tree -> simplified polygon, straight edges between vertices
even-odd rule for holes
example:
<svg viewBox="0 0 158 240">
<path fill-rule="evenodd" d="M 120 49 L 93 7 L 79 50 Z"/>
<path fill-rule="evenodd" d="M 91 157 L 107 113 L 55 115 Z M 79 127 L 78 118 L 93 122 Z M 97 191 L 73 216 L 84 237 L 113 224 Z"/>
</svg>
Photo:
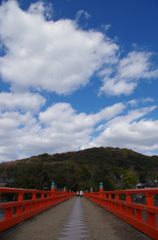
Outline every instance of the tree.
<svg viewBox="0 0 158 240">
<path fill-rule="evenodd" d="M 135 187 L 138 181 L 138 177 L 136 173 L 134 172 L 130 172 L 128 171 L 124 173 L 123 178 L 124 184 L 125 182 L 124 188 L 126 189 L 130 189 Z"/>
</svg>

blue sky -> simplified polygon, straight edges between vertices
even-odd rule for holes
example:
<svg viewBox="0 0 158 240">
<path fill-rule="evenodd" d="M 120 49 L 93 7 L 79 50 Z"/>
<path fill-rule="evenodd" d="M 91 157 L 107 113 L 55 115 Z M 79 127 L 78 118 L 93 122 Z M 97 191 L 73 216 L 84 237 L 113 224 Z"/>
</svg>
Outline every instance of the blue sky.
<svg viewBox="0 0 158 240">
<path fill-rule="evenodd" d="M 157 97 L 158 77 L 158 22 L 157 18 L 158 4 L 157 0 L 105 0 L 65 0 L 43 1 L 12 0 L 8 1 L 0 1 L 0 127 L 0 162 L 19 159 L 47 152 L 51 154 L 77 150 L 94 147 L 106 146 L 126 148 L 148 155 L 158 155 L 158 130 L 157 107 L 158 101 Z"/>
</svg>

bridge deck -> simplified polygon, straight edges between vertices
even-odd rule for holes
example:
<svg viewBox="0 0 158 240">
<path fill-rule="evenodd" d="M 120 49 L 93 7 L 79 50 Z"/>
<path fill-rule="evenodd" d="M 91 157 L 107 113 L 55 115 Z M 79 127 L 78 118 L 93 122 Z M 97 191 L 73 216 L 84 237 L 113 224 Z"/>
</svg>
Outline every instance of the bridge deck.
<svg viewBox="0 0 158 240">
<path fill-rule="evenodd" d="M 147 237 L 142 235 L 141 235 L 131 227 L 116 218 L 95 204 L 84 198 L 80 199 L 81 198 L 74 197 L 50 209 L 19 225 L 15 228 L 1 236 L 1 240 L 61 240 L 77 240 L 81 239 L 100 240 L 138 240 L 151 239 Z"/>
</svg>

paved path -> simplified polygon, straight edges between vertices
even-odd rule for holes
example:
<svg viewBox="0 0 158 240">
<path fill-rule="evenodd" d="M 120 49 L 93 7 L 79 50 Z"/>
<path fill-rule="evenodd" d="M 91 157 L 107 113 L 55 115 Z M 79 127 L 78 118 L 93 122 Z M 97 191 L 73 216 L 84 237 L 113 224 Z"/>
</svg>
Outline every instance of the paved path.
<svg viewBox="0 0 158 240">
<path fill-rule="evenodd" d="M 91 240 L 140 240 L 151 239 L 149 238 L 141 235 L 132 227 L 120 220 L 116 217 L 106 211 L 105 210 L 89 200 L 85 199 L 84 200 L 86 201 L 82 201 L 82 205 L 84 214 L 85 216 L 87 227 L 90 237 Z"/>
<path fill-rule="evenodd" d="M 81 198 L 74 197 L 40 214 L 30 220 L 26 221 L 22 224 L 15 228 L 11 231 L 5 234 L 0 237 L 1 240 L 66 240 L 77 240 L 81 239 L 86 240 L 143 240 L 150 239 L 141 235 L 131 227 L 117 219 L 117 218 L 108 213 L 103 209 L 97 205 L 88 200 L 84 198 L 80 199 Z"/>
<path fill-rule="evenodd" d="M 84 217 L 80 198 L 77 198 L 77 199 L 67 220 L 66 221 L 62 230 L 61 233 L 64 236 L 57 239 L 58 240 L 76 240 L 85 239 L 89 237 L 87 233 L 87 228 L 85 223 L 85 219 Z"/>
</svg>

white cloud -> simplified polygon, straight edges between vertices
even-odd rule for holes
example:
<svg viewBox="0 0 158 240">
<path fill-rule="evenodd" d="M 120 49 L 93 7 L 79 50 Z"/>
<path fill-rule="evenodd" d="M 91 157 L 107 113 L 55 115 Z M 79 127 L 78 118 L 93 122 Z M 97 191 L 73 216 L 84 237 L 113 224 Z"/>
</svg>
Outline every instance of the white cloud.
<svg viewBox="0 0 158 240">
<path fill-rule="evenodd" d="M 56 103 L 42 112 L 40 112 L 37 120 L 31 113 L 7 112 L 0 113 L 0 139 L 2 139 L 0 149 L 0 161 L 15 159 L 36 155 L 45 152 L 51 153 L 72 151 L 89 147 L 100 146 L 108 146 L 129 148 L 139 152 L 156 150 L 158 147 L 157 138 L 158 140 L 158 121 L 148 120 L 144 119 L 144 116 L 156 109 L 156 106 L 142 108 L 129 111 L 126 115 L 122 115 L 126 107 L 123 103 L 118 103 L 108 107 L 94 114 L 78 113 L 72 107 L 69 103 Z"/>
<path fill-rule="evenodd" d="M 86 148 L 104 146 L 120 147 L 132 149 L 139 152 L 147 151 L 157 149 L 158 147 L 157 138 L 158 140 L 158 121 L 142 119 L 142 117 L 143 117 L 148 114 L 152 111 L 156 109 L 156 106 L 151 106 L 153 107 L 148 107 L 134 110 L 130 111 L 127 115 L 123 116 L 119 116 L 114 118 L 108 122 L 104 125 L 100 126 L 102 131 L 99 136 L 95 137 L 92 141 L 87 144 L 82 146 L 82 149 Z"/>
<path fill-rule="evenodd" d="M 79 10 L 76 15 L 76 18 L 75 20 L 77 23 L 82 15 L 86 18 L 84 19 L 89 19 L 91 17 L 90 14 L 83 10 Z"/>
<path fill-rule="evenodd" d="M 130 105 L 132 106 L 135 106 L 135 108 L 138 104 L 138 100 L 134 99 L 131 100 L 126 103 Z"/>
<path fill-rule="evenodd" d="M 119 46 L 104 34 L 98 31 L 92 30 L 81 30 L 75 21 L 67 19 L 62 19 L 57 21 L 49 20 L 52 6 L 39 2 L 32 4 L 26 12 L 20 9 L 16 1 L 12 1 L 4 2 L 0 7 L 0 33 L 2 45 L 5 50 L 4 56 L 0 58 L 0 72 L 3 81 L 9 82 L 13 91 L 20 91 L 31 87 L 37 90 L 45 90 L 55 92 L 59 94 L 68 94 L 73 92 L 88 83 L 93 75 L 97 73 L 99 79 L 102 79 L 103 84 L 100 88 L 100 94 L 105 93 L 109 95 L 114 95 L 118 96 L 122 94 L 128 95 L 132 93 L 137 86 L 140 79 L 149 79 L 158 77 L 158 69 L 154 67 L 151 61 L 152 53 L 143 51 L 135 51 L 128 53 L 126 57 L 118 57 Z M 82 14 L 87 20 L 90 16 L 86 11 L 81 10 L 76 14 L 78 19 Z M 108 23 L 107 28 L 111 27 Z"/>
<path fill-rule="evenodd" d="M 35 2 L 37 3 L 32 3 L 29 8 L 28 11 L 28 12 L 32 14 L 37 15 L 45 16 L 47 19 L 51 19 L 52 17 L 52 5 L 51 3 L 47 4 L 49 3 L 45 4 L 44 2 Z"/>
<path fill-rule="evenodd" d="M 109 30 L 110 27 L 111 29 L 112 25 L 110 24 L 105 24 L 107 25 L 102 25 L 102 26 L 105 30 Z"/>
<path fill-rule="evenodd" d="M 153 151 L 155 152 L 150 151 L 146 151 L 145 153 L 144 151 L 144 155 L 150 156 L 157 155 L 158 155 L 158 152 L 156 151 L 157 152 Z"/>
<path fill-rule="evenodd" d="M 153 98 L 149 97 L 145 98 L 133 99 L 127 102 L 127 104 L 128 104 L 134 107 L 135 105 L 135 107 L 139 104 L 137 103 L 141 103 L 145 104 L 151 102 L 155 102 L 155 100 Z"/>
<path fill-rule="evenodd" d="M 133 51 L 135 52 L 128 53 L 127 57 L 121 60 L 120 61 L 118 68 L 118 72 L 120 76 L 120 78 L 126 78 L 129 80 L 134 78 L 135 79 L 144 78 L 146 77 L 146 73 L 150 71 L 150 72 L 152 77 L 153 72 L 152 72 L 148 69 L 150 69 L 150 64 L 149 59 L 151 55 L 151 53 L 141 52 L 137 52 Z"/>
<path fill-rule="evenodd" d="M 104 92 L 108 95 L 114 95 L 118 96 L 122 94 L 127 95 L 131 94 L 137 85 L 137 83 L 133 82 L 128 83 L 126 80 L 121 80 L 114 78 L 104 78 L 104 82 L 105 82 L 101 88 L 100 89 L 101 92 L 99 93 Z"/>
<path fill-rule="evenodd" d="M 97 123 L 102 120 L 107 120 L 113 117 L 122 112 L 125 107 L 125 105 L 121 103 L 118 103 L 101 110 L 101 111 L 95 114 L 90 114 L 88 115 L 84 113 L 81 113 L 77 114 L 74 109 L 73 109 L 69 103 L 57 103 L 48 108 L 46 111 L 40 113 L 39 116 L 40 122 L 50 125 L 54 125 L 54 121 L 56 124 L 63 125 L 64 127 L 66 132 L 70 130 L 76 130 L 85 127 L 92 127 Z M 65 127 L 65 126 L 67 122 L 67 127 Z"/>
<path fill-rule="evenodd" d="M 87 147 L 100 146 L 126 147 L 141 152 L 150 152 L 158 148 L 158 121 L 143 118 L 148 114 L 156 109 L 156 106 L 142 108 L 138 108 L 138 104 L 148 104 L 155 101 L 151 97 L 146 98 L 134 99 L 126 103 L 117 103 L 111 106 L 105 108 L 93 114 L 79 113 L 72 107 L 70 103 L 60 102 L 47 107 L 45 98 L 38 94 L 30 91 L 35 89 L 40 92 L 43 90 L 60 94 L 68 94 L 73 92 L 81 87 L 86 85 L 94 74 L 104 82 L 100 88 L 100 93 L 118 96 L 122 94 L 128 95 L 132 93 L 137 86 L 140 80 L 144 79 L 157 78 L 158 74 L 157 67 L 154 68 L 151 59 L 152 53 L 141 51 L 142 52 L 135 51 L 128 53 L 125 57 L 121 58 L 119 51 L 119 46 L 104 34 L 98 31 L 92 30 L 84 30 L 79 27 L 76 20 L 83 16 L 86 20 L 91 16 L 81 9 L 77 14 L 77 18 L 75 21 L 68 19 L 61 19 L 57 21 L 52 21 L 52 6 L 39 2 L 32 4 L 27 11 L 21 10 L 16 1 L 12 1 L 4 2 L 0 7 L 0 37 L 1 42 L 0 46 L 2 55 L 0 58 L 0 74 L 3 82 L 10 83 L 12 92 L 0 92 L 0 139 L 2 140 L 0 144 L 0 161 L 20 158 L 38 154 L 45 152 L 51 153 L 69 151 Z M 136 108 L 128 113 L 124 112 L 128 106 Z M 107 30 L 111 25 L 106 25 Z M 41 107 L 46 110 L 41 111 Z"/>
<path fill-rule="evenodd" d="M 25 111 L 23 112 L 29 111 L 32 113 L 38 113 L 40 109 L 40 107 L 44 105 L 46 100 L 40 95 L 39 94 L 27 93 L 9 93 L 4 92 L 0 93 L 0 111 L 13 111 L 17 110 Z"/>
<path fill-rule="evenodd" d="M 109 120 L 111 118 L 122 112 L 125 107 L 125 105 L 121 103 L 115 104 L 112 106 L 106 108 L 95 114 L 89 114 L 81 113 L 77 114 L 70 104 L 66 103 L 57 103 L 48 108 L 44 111 L 39 114 L 39 121 L 35 118 L 29 113 L 24 114 L 16 112 L 6 112 L 0 114 L 0 129 L 3 129 L 0 133 L 0 137 L 3 141 L 1 148 L 0 160 L 2 161 L 4 156 L 10 157 L 11 159 L 18 158 L 22 156 L 28 156 L 46 152 L 50 153 L 67 151 L 79 149 L 82 144 L 85 144 L 90 141 L 94 126 L 101 121 Z M 8 149 L 12 149 L 12 154 L 8 151 Z M 10 153 L 8 156 L 8 152 Z"/>
<path fill-rule="evenodd" d="M 155 100 L 153 98 L 149 97 L 145 98 L 142 98 L 142 102 L 145 103 L 150 102 L 154 102 Z"/>
<path fill-rule="evenodd" d="M 0 32 L 2 43 L 7 50 L 4 56 L 0 60 L 0 72 L 3 80 L 12 84 L 12 90 L 17 91 L 20 89 L 32 87 L 38 90 L 43 89 L 61 94 L 68 94 L 87 84 L 92 75 L 105 63 L 112 63 L 117 60 L 115 55 L 119 48 L 119 47 L 103 34 L 92 30 L 86 31 L 81 30 L 74 20 L 64 19 L 56 21 L 46 21 L 43 15 L 45 11 L 45 6 L 41 3 L 33 4 L 27 12 L 21 10 L 16 1 L 7 1 L 9 2 L 4 2 L 0 8 Z"/>
<path fill-rule="evenodd" d="M 138 52 L 134 51 L 129 53 L 128 52 L 127 56 L 122 59 L 119 59 L 118 64 L 115 64 L 115 65 L 112 72 L 105 71 L 105 76 L 104 73 L 104 69 L 102 72 L 102 78 L 104 74 L 103 83 L 103 87 L 102 85 L 100 89 L 100 93 L 103 92 L 109 95 L 114 95 L 118 96 L 122 94 L 128 95 L 132 93 L 137 86 L 140 79 L 143 79 L 158 78 L 158 69 L 156 69 L 152 66 L 152 62 L 150 60 L 152 54 L 148 52 Z"/>
<path fill-rule="evenodd" d="M 31 135 L 39 130 L 39 127 L 36 119 L 29 113 L 21 114 L 17 112 L 6 112 L 4 113 L 0 113 L 0 139 L 2 140 L 0 144 L 0 161 L 15 160 L 21 156 L 23 155 L 19 154 L 19 144 L 21 144 L 21 139 L 22 135 L 26 132 L 26 133 Z"/>
</svg>

